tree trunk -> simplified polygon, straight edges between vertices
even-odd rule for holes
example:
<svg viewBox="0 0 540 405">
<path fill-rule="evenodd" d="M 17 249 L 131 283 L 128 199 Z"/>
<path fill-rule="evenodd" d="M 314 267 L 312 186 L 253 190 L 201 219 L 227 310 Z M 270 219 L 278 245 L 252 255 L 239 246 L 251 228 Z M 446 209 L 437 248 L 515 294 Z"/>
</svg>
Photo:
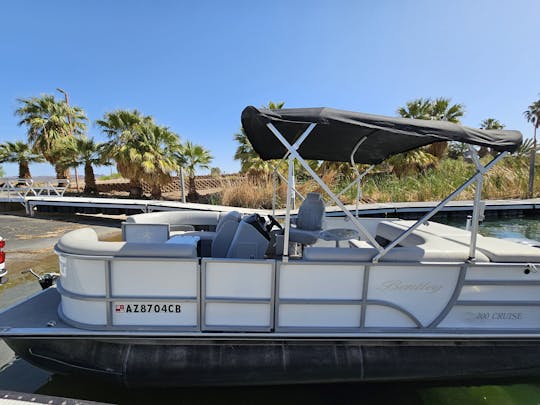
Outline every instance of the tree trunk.
<svg viewBox="0 0 540 405">
<path fill-rule="evenodd" d="M 31 175 L 29 167 L 29 163 L 26 161 L 19 161 L 19 178 L 24 179 L 30 179 L 31 177 Z"/>
<path fill-rule="evenodd" d="M 426 151 L 436 157 L 440 159 L 443 158 L 446 152 L 448 145 L 449 144 L 445 141 L 446 142 L 437 142 L 430 145 L 426 148 Z"/>
<path fill-rule="evenodd" d="M 532 199 L 534 192 L 534 188 L 535 166 L 535 161 L 537 149 L 537 141 L 536 136 L 537 126 L 534 127 L 533 144 L 533 149 L 531 150 L 530 163 L 529 178 L 528 197 Z"/>
<path fill-rule="evenodd" d="M 490 152 L 488 147 L 482 146 L 481 146 L 478 152 L 478 156 L 481 158 L 485 157 L 489 152 Z"/>
<path fill-rule="evenodd" d="M 196 189 L 195 178 L 195 176 L 190 176 L 189 179 L 189 190 L 188 194 L 187 199 L 190 202 L 194 202 L 198 201 L 199 197 L 200 197 Z"/>
<path fill-rule="evenodd" d="M 130 179 L 130 192 L 129 196 L 132 198 L 141 198 L 143 195 L 143 189 L 142 189 L 140 181 L 135 179 Z"/>
<path fill-rule="evenodd" d="M 96 184 L 95 177 L 92 165 L 88 162 L 85 162 L 84 172 L 85 174 L 85 182 L 84 193 L 95 194 L 97 193 L 97 188 Z"/>
<path fill-rule="evenodd" d="M 162 194 L 160 185 L 156 183 L 155 182 L 152 186 L 151 193 L 152 198 L 155 199 L 161 199 Z"/>
<path fill-rule="evenodd" d="M 69 169 L 62 166 L 58 164 L 55 164 L 56 179 L 60 180 L 61 179 L 68 179 L 70 178 Z M 64 182 L 58 182 L 58 186 L 63 187 L 68 185 Z"/>
<path fill-rule="evenodd" d="M 75 180 L 76 184 L 76 190 L 78 194 L 79 192 L 79 185 L 78 170 L 76 166 L 74 169 Z"/>
</svg>

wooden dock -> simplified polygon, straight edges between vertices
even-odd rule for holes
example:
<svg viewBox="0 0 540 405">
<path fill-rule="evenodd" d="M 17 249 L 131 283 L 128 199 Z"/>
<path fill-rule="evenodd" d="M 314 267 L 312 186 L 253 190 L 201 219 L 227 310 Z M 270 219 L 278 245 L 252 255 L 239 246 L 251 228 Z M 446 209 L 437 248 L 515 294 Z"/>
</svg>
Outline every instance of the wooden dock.
<svg viewBox="0 0 540 405">
<path fill-rule="evenodd" d="M 190 203 L 185 203 L 174 201 L 135 199 L 98 198 L 54 196 L 11 196 L 7 198 L 0 193 L 0 206 L 14 203 L 21 204 L 25 209 L 28 215 L 33 216 L 35 212 L 83 213 L 128 214 L 176 210 L 211 211 L 229 211 L 234 209 L 243 213 L 252 213 L 256 211 L 263 214 L 271 214 L 272 210 L 258 210 L 217 205 Z M 417 217 L 432 210 L 439 202 L 400 202 L 398 203 L 375 203 L 359 205 L 359 216 L 410 217 Z M 508 200 L 486 200 L 486 215 L 503 215 L 507 213 L 517 215 L 540 212 L 540 198 L 532 199 Z M 443 208 L 440 215 L 446 215 L 465 216 L 472 212 L 473 201 L 453 201 Z M 342 216 L 343 214 L 338 207 L 327 207 L 327 216 Z M 276 216 L 284 215 L 285 209 L 280 209 L 275 212 Z M 356 208 L 354 204 L 346 207 L 355 213 Z"/>
</svg>

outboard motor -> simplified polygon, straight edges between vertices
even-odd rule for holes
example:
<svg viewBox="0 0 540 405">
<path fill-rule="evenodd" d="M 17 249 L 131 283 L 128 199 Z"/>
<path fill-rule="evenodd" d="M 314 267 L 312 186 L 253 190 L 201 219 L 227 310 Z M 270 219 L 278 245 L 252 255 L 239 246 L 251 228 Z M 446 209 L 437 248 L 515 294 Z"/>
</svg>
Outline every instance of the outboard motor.
<svg viewBox="0 0 540 405">
<path fill-rule="evenodd" d="M 42 275 L 40 275 L 36 273 L 31 269 L 27 269 L 22 272 L 23 274 L 26 273 L 30 273 L 35 277 L 37 278 L 39 283 L 42 288 L 42 289 L 46 289 L 52 286 L 57 279 L 59 278 L 60 274 L 55 272 L 51 272 L 45 273 Z"/>
</svg>

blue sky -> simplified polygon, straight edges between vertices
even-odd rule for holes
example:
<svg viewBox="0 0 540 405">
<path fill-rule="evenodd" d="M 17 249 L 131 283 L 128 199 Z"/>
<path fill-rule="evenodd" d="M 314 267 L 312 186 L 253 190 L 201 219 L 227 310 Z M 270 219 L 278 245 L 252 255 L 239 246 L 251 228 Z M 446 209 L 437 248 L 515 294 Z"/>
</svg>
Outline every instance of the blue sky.
<svg viewBox="0 0 540 405">
<path fill-rule="evenodd" d="M 14 113 L 18 98 L 54 92 L 58 86 L 68 91 L 71 103 L 84 108 L 91 121 L 88 132 L 98 140 L 106 140 L 93 123 L 110 110 L 136 108 L 177 132 L 183 140 L 189 140 L 207 147 L 215 157 L 212 164 L 227 172 L 237 171 L 240 164 L 232 159 L 236 146 L 232 135 L 239 130 L 241 110 L 248 105 L 260 106 L 270 101 L 285 101 L 285 107 L 331 107 L 384 115 L 396 115 L 396 109 L 407 101 L 419 97 L 447 97 L 466 106 L 465 125 L 476 126 L 485 118 L 496 117 L 510 129 L 521 130 L 525 137 L 532 137 L 532 126 L 525 121 L 522 114 L 529 104 L 540 97 L 540 22 L 540 2 L 536 0 L 372 1 L 252 1 L 163 1 L 105 1 L 3 0 L 0 5 L 0 142 L 26 138 L 25 129 L 18 126 Z M 33 175 L 54 174 L 50 165 L 31 165 Z M 16 164 L 3 164 L 8 175 L 17 175 Z M 97 171 L 108 174 L 109 168 Z"/>
</svg>

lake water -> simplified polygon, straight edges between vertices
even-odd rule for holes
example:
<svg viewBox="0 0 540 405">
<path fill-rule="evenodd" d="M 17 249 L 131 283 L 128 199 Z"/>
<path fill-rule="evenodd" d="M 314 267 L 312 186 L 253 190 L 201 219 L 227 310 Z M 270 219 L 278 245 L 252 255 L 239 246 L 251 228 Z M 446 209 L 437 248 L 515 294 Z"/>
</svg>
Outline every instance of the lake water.
<svg viewBox="0 0 540 405">
<path fill-rule="evenodd" d="M 496 385 L 476 385 L 470 386 L 463 382 L 458 385 L 450 383 L 408 383 L 332 384 L 256 387 L 188 388 L 169 390 L 130 390 L 86 378 L 78 378 L 54 375 L 39 369 L 22 360 L 14 358 L 12 352 L 0 340 L 0 365 L 5 364 L 0 370 L 0 390 L 10 390 L 83 399 L 110 403 L 131 404 L 273 404 L 305 403 L 316 404 L 398 404 L 402 405 L 415 404 L 497 404 L 536 405 L 540 403 L 540 379 Z M 488 220 L 481 225 L 481 233 L 487 236 L 494 236 L 508 238 L 522 237 L 540 241 L 540 219 L 536 218 L 513 219 L 503 220 Z M 4 306 L 18 294 L 23 295 L 39 289 L 36 283 L 29 285 L 19 286 L 20 291 L 13 291 L 8 295 L 0 297 L 0 305 Z"/>
</svg>

